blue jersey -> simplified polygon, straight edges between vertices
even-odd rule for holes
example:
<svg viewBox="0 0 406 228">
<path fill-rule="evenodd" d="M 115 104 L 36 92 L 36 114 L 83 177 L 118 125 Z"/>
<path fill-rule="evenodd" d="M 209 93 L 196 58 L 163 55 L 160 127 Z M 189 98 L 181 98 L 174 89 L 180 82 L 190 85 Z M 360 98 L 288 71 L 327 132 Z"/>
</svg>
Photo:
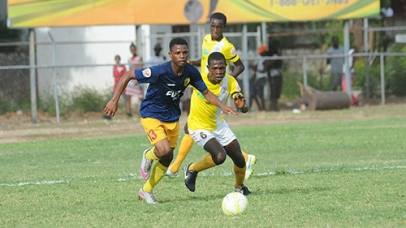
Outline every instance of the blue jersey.
<svg viewBox="0 0 406 228">
<path fill-rule="evenodd" d="M 176 75 L 172 69 L 171 60 L 162 64 L 145 68 L 135 70 L 135 77 L 139 83 L 149 83 L 145 98 L 141 103 L 140 108 L 140 114 L 142 118 L 154 118 L 164 122 L 178 122 L 181 114 L 180 103 L 180 98 L 189 84 L 191 85 L 201 92 L 202 92 L 208 89 L 202 79 L 199 71 L 193 66 L 187 63 L 181 76 Z"/>
</svg>

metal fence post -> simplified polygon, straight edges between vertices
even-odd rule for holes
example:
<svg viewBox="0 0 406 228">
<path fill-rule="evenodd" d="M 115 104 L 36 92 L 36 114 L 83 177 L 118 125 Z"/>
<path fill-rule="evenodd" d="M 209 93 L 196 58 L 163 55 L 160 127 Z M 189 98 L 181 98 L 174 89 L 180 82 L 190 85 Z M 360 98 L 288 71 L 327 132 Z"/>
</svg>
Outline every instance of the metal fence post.
<svg viewBox="0 0 406 228">
<path fill-rule="evenodd" d="M 350 56 L 349 57 L 350 43 L 350 33 L 349 24 L 348 20 L 345 20 L 344 23 L 344 48 L 345 58 L 344 56 L 345 73 L 344 71 L 346 82 L 346 92 L 351 98 L 352 90 L 352 86 L 351 81 L 349 60 Z"/>
<path fill-rule="evenodd" d="M 303 84 L 304 86 L 308 86 L 307 71 L 307 60 L 306 56 L 303 56 L 303 68 L 302 66 L 303 72 Z"/>
<path fill-rule="evenodd" d="M 364 43 L 365 61 L 365 77 L 366 93 L 365 98 L 368 100 L 370 96 L 370 87 L 369 68 L 369 55 L 367 55 L 369 51 L 369 42 L 368 35 L 369 37 L 368 30 L 369 32 L 368 25 L 368 18 L 364 18 Z"/>
<path fill-rule="evenodd" d="M 243 90 L 246 97 L 247 97 L 246 101 L 248 108 L 250 104 L 249 97 L 250 97 L 249 78 L 249 71 L 248 52 L 248 47 L 247 28 L 247 24 L 243 24 L 243 28 L 242 32 L 243 37 L 242 42 L 242 48 L 244 59 L 244 64 L 245 66 L 243 82 L 244 89 Z"/>
<path fill-rule="evenodd" d="M 34 30 L 30 28 L 29 37 L 29 54 L 30 74 L 30 89 L 31 109 L 31 119 L 32 123 L 36 123 L 37 121 L 37 104 L 36 93 L 37 95 L 36 86 L 36 79 L 35 58 L 35 47 Z"/>
<path fill-rule="evenodd" d="M 385 105 L 385 82 L 384 78 L 385 80 L 384 69 L 384 57 L 383 53 L 380 53 L 380 72 L 381 88 L 381 104 L 384 105 Z"/>
<path fill-rule="evenodd" d="M 52 42 L 53 56 L 53 72 L 54 90 L 54 99 L 55 101 L 56 115 L 57 122 L 59 125 L 60 121 L 60 112 L 59 108 L 58 91 L 57 85 L 56 68 L 56 45 L 54 40 L 50 32 L 48 30 L 48 34 Z"/>
</svg>

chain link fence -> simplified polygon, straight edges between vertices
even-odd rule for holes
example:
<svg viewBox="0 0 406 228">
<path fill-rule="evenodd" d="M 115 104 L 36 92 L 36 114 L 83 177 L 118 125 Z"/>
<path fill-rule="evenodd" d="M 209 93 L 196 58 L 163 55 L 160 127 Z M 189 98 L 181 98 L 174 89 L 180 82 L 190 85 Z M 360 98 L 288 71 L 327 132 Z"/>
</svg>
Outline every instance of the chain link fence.
<svg viewBox="0 0 406 228">
<path fill-rule="evenodd" d="M 122 63 L 126 64 L 129 54 L 129 47 L 132 41 L 63 42 L 39 42 L 35 43 L 36 50 L 30 50 L 29 42 L 7 43 L 0 43 L 0 50 L 10 49 L 14 51 L 0 52 L 0 77 L 3 82 L 0 87 L 0 113 L 14 112 L 18 110 L 28 111 L 32 108 L 33 96 L 38 99 L 38 110 L 46 111 L 57 105 L 61 99 L 68 99 L 73 87 L 91 87 L 103 94 L 110 94 L 113 84 L 112 71 L 114 55 L 121 49 L 122 53 Z M 286 49 L 282 48 L 284 56 L 276 57 L 283 60 L 284 83 L 282 92 L 284 102 L 295 102 L 295 97 L 300 91 L 296 83 L 297 81 L 321 90 L 325 90 L 329 80 L 328 72 L 324 71 L 326 59 L 325 51 L 320 48 L 304 48 Z M 385 103 L 385 97 L 391 90 L 387 84 L 393 72 L 389 71 L 386 59 L 397 58 L 406 58 L 404 44 L 400 43 L 396 49 L 389 49 L 385 52 L 357 53 L 353 56 L 357 57 L 356 76 L 355 90 L 360 90 L 363 94 L 367 87 L 371 96 L 381 97 L 383 105 Z M 250 97 L 248 79 L 253 73 L 252 66 L 260 59 L 256 51 L 261 43 L 260 31 L 249 33 L 226 33 L 225 36 L 234 44 L 246 67 L 246 71 L 238 78 L 246 91 L 245 97 Z M 174 36 L 181 36 L 189 42 L 190 54 L 190 59 L 196 59 L 200 58 L 202 39 L 206 32 L 200 31 L 195 33 L 157 34 L 142 37 L 143 42 L 148 41 L 149 45 L 140 47 L 141 53 L 151 55 L 155 43 L 161 43 L 163 48 L 162 54 L 166 55 L 169 50 L 168 43 Z M 401 34 L 406 30 L 402 27 L 397 29 L 385 28 L 394 36 Z M 369 77 L 370 84 L 366 84 L 365 77 Z M 35 57 L 35 63 L 31 60 L 30 55 Z M 143 62 L 148 65 L 148 56 Z M 382 30 L 370 31 L 378 33 Z M 34 93 L 31 88 L 35 88 Z"/>
</svg>

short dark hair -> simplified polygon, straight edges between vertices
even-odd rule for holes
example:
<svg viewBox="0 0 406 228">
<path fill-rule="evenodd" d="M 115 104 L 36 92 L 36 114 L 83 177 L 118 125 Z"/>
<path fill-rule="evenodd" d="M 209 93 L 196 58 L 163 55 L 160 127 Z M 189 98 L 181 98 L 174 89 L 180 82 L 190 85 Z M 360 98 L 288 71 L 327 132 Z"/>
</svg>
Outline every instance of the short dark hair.
<svg viewBox="0 0 406 228">
<path fill-rule="evenodd" d="M 213 52 L 209 55 L 208 60 L 208 61 L 207 65 L 209 66 L 211 62 L 211 61 L 216 60 L 223 60 L 226 65 L 226 60 L 224 55 L 220 52 Z"/>
<path fill-rule="evenodd" d="M 188 46 L 188 44 L 186 40 L 180 37 L 175 37 L 177 38 L 174 38 L 170 41 L 169 46 L 170 51 L 171 51 L 173 46 L 176 45 L 186 45 L 187 48 Z"/>
<path fill-rule="evenodd" d="M 223 13 L 217 12 L 215 13 L 213 13 L 210 17 L 210 22 L 212 19 L 216 19 L 223 20 L 224 24 L 224 26 L 225 26 L 227 22 L 227 18 Z"/>
<path fill-rule="evenodd" d="M 136 48 L 136 45 L 133 43 L 131 43 L 130 48 L 132 47 Z"/>
</svg>

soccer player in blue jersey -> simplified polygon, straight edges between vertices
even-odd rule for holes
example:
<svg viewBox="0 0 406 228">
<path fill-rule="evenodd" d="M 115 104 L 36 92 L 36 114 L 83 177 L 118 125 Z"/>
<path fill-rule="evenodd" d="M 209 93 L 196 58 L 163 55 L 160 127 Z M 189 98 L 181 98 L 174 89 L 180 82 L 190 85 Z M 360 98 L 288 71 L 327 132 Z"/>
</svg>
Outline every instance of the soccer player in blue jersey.
<svg viewBox="0 0 406 228">
<path fill-rule="evenodd" d="M 179 119 L 181 114 L 180 105 L 180 98 L 183 94 L 184 90 L 190 85 L 197 89 L 205 98 L 209 102 L 220 108 L 224 113 L 238 115 L 238 113 L 231 107 L 224 105 L 214 94 L 210 92 L 202 79 L 199 71 L 193 66 L 187 63 L 189 53 L 187 40 L 180 38 L 175 38 L 170 41 L 168 54 L 171 60 L 162 64 L 158 65 L 126 72 L 119 81 L 113 96 L 104 109 L 105 114 L 113 117 L 117 109 L 117 105 L 122 92 L 130 80 L 135 79 L 137 83 L 149 83 L 145 98 L 141 103 L 140 108 L 141 122 L 148 137 L 153 147 L 144 151 L 140 168 L 141 177 L 148 180 L 138 192 L 138 198 L 144 200 L 149 204 L 154 204 L 158 203 L 153 193 L 153 189 L 163 177 L 173 158 L 173 152 L 177 144 L 179 129 Z M 152 168 L 153 161 L 157 161 L 155 165 Z"/>
</svg>

